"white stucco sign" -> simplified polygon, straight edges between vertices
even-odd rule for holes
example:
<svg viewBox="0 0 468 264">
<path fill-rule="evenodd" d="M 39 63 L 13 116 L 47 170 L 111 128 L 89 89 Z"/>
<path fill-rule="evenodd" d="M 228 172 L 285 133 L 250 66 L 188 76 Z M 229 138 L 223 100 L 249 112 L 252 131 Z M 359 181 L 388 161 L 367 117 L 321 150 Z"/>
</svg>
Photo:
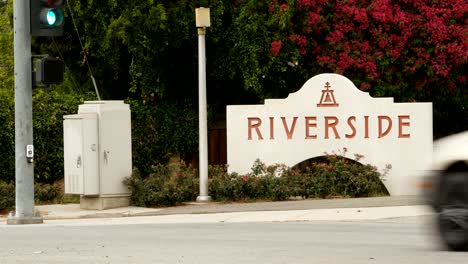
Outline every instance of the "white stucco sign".
<svg viewBox="0 0 468 264">
<path fill-rule="evenodd" d="M 363 155 L 359 162 L 376 166 L 382 172 L 388 164 L 391 168 L 383 182 L 391 195 L 406 195 L 417 194 L 418 190 L 414 186 L 417 177 L 430 161 L 432 150 L 432 103 L 394 103 L 392 98 L 372 98 L 368 93 L 360 91 L 347 77 L 336 74 L 320 74 L 308 80 L 299 91 L 292 93 L 285 99 L 267 99 L 264 105 L 227 105 L 227 160 L 229 172 L 244 174 L 251 172 L 251 168 L 257 158 L 268 165 L 281 164 L 291 167 L 311 158 L 323 156 L 327 153 L 337 153 L 345 148 L 348 150 L 347 158 L 354 159 L 354 154 Z"/>
</svg>

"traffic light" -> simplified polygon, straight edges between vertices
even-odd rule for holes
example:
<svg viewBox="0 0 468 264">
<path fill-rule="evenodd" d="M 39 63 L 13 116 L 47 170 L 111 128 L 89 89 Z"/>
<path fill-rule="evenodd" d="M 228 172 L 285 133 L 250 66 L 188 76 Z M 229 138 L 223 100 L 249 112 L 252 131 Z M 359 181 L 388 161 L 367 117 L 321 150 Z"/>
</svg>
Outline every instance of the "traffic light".
<svg viewBox="0 0 468 264">
<path fill-rule="evenodd" d="M 45 56 L 36 63 L 36 70 L 34 78 L 34 84 L 36 87 L 40 87 L 39 84 L 43 86 L 47 86 L 51 84 L 59 84 L 63 82 L 64 72 L 64 65 L 63 61 L 49 56 Z"/>
<path fill-rule="evenodd" d="M 30 0 L 30 16 L 31 36 L 62 36 L 63 32 L 64 16 L 63 17 L 62 7 L 65 0 Z"/>
</svg>

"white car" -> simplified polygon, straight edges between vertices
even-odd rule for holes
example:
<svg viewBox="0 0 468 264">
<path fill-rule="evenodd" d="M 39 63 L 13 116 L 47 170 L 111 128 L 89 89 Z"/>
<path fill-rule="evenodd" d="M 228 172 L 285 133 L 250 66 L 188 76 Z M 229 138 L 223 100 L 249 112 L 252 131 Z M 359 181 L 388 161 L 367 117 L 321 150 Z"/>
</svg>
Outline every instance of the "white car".
<svg viewBox="0 0 468 264">
<path fill-rule="evenodd" d="M 468 247 L 468 130 L 434 141 L 434 151 L 431 170 L 431 177 L 432 187 L 427 194 L 430 203 L 437 213 L 437 222 L 439 233 L 442 239 L 451 250 L 466 250 Z"/>
</svg>

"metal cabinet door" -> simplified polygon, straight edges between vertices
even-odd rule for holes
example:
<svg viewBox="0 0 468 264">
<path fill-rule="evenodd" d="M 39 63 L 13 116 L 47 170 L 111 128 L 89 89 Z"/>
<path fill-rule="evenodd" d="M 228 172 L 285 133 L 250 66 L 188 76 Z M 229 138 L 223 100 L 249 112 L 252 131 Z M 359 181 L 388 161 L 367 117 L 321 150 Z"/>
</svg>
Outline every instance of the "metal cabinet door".
<svg viewBox="0 0 468 264">
<path fill-rule="evenodd" d="M 98 122 L 96 114 L 78 114 L 72 115 L 64 116 L 64 155 L 65 193 L 87 195 L 98 195 L 100 190 L 99 181 L 98 145 Z"/>
</svg>

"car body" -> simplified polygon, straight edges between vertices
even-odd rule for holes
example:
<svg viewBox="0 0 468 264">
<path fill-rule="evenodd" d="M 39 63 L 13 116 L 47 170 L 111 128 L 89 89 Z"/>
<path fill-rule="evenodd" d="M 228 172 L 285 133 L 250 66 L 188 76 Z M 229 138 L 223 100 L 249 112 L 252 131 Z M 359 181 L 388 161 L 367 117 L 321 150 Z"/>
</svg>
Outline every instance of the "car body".
<svg viewBox="0 0 468 264">
<path fill-rule="evenodd" d="M 430 177 L 431 185 L 430 191 L 426 193 L 429 202 L 437 214 L 437 226 L 440 236 L 450 250 L 467 250 L 468 246 L 468 130 L 442 138 L 434 142 L 434 148 L 433 157 L 430 169 L 431 173 Z"/>
</svg>

